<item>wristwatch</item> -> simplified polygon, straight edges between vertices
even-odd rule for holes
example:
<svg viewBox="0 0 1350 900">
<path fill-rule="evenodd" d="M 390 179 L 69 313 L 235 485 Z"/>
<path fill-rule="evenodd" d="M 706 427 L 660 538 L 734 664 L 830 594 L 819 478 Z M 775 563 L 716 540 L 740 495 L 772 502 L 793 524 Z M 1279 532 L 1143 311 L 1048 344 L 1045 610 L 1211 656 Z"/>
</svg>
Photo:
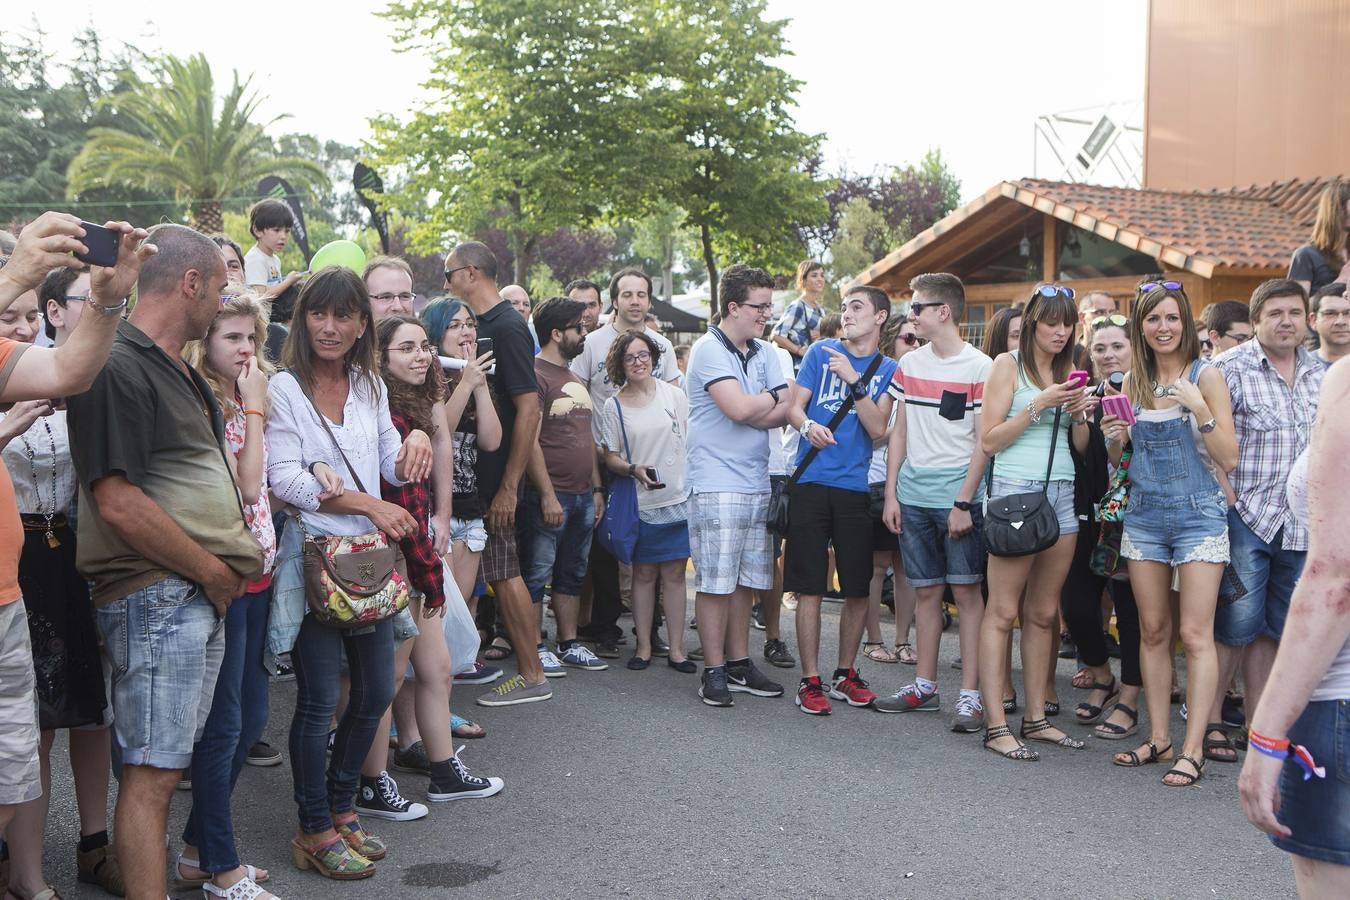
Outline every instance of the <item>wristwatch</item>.
<svg viewBox="0 0 1350 900">
<path fill-rule="evenodd" d="M 954 508 L 966 512 L 970 512 L 972 508 L 972 504 L 968 501 L 956 500 L 952 503 Z"/>
<path fill-rule="evenodd" d="M 802 426 L 798 429 L 801 436 L 809 439 L 809 435 L 811 428 L 817 424 L 812 420 L 808 418 L 803 422 Z"/>
<path fill-rule="evenodd" d="M 1199 432 L 1203 434 L 1211 433 L 1217 426 L 1217 422 L 1215 418 L 1211 417 L 1208 421 L 1201 424 L 1198 427 Z"/>
<path fill-rule="evenodd" d="M 855 401 L 865 399 L 868 395 L 868 390 L 861 377 L 858 380 L 848 386 L 851 395 Z"/>
<path fill-rule="evenodd" d="M 605 489 L 601 486 L 591 486 L 592 493 L 604 494 Z"/>
</svg>

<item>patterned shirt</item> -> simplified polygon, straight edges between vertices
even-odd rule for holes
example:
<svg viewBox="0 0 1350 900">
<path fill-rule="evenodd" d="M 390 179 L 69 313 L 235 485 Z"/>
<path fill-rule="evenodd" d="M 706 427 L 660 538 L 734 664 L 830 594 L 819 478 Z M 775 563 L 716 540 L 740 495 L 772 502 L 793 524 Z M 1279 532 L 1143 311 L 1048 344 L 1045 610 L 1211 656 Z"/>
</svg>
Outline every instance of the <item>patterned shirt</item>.
<svg viewBox="0 0 1350 900">
<path fill-rule="evenodd" d="M 1262 541 L 1270 543 L 1283 531 L 1281 546 L 1285 550 L 1306 551 L 1308 544 L 1308 527 L 1291 513 L 1285 491 L 1295 461 L 1310 441 L 1326 364 L 1300 346 L 1297 351 L 1293 386 L 1288 385 L 1270 361 L 1258 340 L 1251 340 L 1220 355 L 1214 361 L 1224 374 L 1229 387 L 1239 451 L 1237 466 L 1228 476 L 1237 498 L 1235 507 L 1242 519 Z"/>
<path fill-rule="evenodd" d="M 800 298 L 788 304 L 773 330 L 774 335 L 784 337 L 796 344 L 804 352 L 811 343 L 811 331 L 818 329 L 823 313 L 821 306 L 812 307 Z"/>
<path fill-rule="evenodd" d="M 429 609 L 438 609 L 445 604 L 444 571 L 441 557 L 435 552 L 429 529 L 430 507 L 430 481 L 408 482 L 402 485 L 395 485 L 381 479 L 381 498 L 405 509 L 418 522 L 418 533 L 412 537 L 403 539 L 398 543 L 405 557 L 408 579 L 411 585 L 424 596 L 423 607 Z M 401 438 L 405 439 L 413 429 L 402 415 L 391 410 L 391 419 Z"/>
</svg>

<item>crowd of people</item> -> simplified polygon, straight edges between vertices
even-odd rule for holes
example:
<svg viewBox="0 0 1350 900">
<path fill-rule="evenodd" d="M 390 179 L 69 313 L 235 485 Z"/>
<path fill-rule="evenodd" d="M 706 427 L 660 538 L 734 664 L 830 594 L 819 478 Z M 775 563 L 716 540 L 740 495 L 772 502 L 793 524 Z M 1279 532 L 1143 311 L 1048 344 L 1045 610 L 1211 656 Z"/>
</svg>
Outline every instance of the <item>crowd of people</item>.
<svg viewBox="0 0 1350 900">
<path fill-rule="evenodd" d="M 1350 386 L 1350 299 L 1344 294 L 1350 189 L 1332 186 L 1313 237 L 1337 228 L 1340 242 L 1299 249 L 1291 275 L 1195 314 L 1182 282 L 1144 278 L 1123 309 L 1115 296 L 1047 282 L 990 319 L 981 348 L 965 341 L 966 289 L 951 273 L 917 275 L 903 311 L 878 287 L 851 286 L 827 315 L 821 263 L 799 266 L 796 299 L 773 321 L 775 278 L 742 263 L 722 271 L 712 325 L 689 347 L 674 347 L 651 317 L 652 278 L 632 267 L 534 304 L 521 286 L 499 287 L 498 259 L 481 242 L 460 242 L 445 256 L 445 296 L 418 307 L 411 267 L 397 256 L 283 276 L 279 261 L 293 224 L 285 204 L 262 200 L 251 212 L 252 249 L 175 224 L 144 230 L 115 222 L 116 264 L 82 266 L 86 230 L 77 217 L 49 212 L 24 227 L 0 275 L 0 746 L 0 822 L 7 848 L 6 897 L 53 900 L 42 866 L 54 731 L 68 730 L 79 825 L 78 878 L 125 897 L 161 897 L 170 882 L 229 900 L 267 899 L 268 869 L 240 858 L 229 803 L 243 766 L 291 764 L 298 823 L 289 850 L 294 865 L 340 881 L 369 878 L 391 849 L 367 822 L 423 818 L 433 803 L 495 796 L 504 782 L 470 772 L 460 753 L 484 728 L 452 712 L 455 686 L 485 685 L 477 705 L 499 708 L 551 699 L 556 678 L 665 661 L 708 707 L 788 693 L 768 672 L 801 667 L 794 704 L 805 715 L 830 716 L 837 704 L 889 714 L 940 711 L 938 652 L 949 606 L 957 621 L 959 685 L 947 725 L 1009 761 L 1141 736 L 1110 762 L 1129 769 L 1164 763 L 1163 784 L 1187 787 L 1248 749 L 1241 785 L 1248 816 L 1294 856 L 1301 891 L 1350 890 L 1343 745 L 1350 733 L 1350 650 L 1336 461 L 1350 443 L 1341 409 Z M 270 684 L 293 675 L 296 696 L 286 753 L 263 742 Z M 1076 657 L 1084 700 L 1062 717 L 1053 674 L 1058 656 Z M 860 659 L 915 667 L 912 679 L 879 697 L 859 671 Z M 174 789 L 191 790 L 191 807 L 171 874 L 163 852 Z M 837 657 L 821 668 L 822 604 L 839 600 Z M 389 769 L 425 776 L 425 804 L 406 798 Z M 104 812 L 111 770 L 119 780 L 113 842 Z M 895 641 L 884 639 L 879 611 L 889 583 Z M 784 610 L 795 615 L 796 656 L 779 628 Z M 1185 732 L 1173 736 L 1171 705 L 1184 697 Z M 1013 685 L 1013 633 L 1020 627 L 1021 686 Z M 1177 646 L 1186 654 L 1184 687 L 1174 673 Z"/>
</svg>

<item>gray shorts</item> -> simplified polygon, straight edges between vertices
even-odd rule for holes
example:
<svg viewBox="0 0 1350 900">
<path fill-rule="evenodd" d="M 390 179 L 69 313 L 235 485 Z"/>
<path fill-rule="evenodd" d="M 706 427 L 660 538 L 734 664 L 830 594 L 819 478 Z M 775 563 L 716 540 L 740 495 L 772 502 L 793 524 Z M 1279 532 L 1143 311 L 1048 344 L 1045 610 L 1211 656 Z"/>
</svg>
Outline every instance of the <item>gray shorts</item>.
<svg viewBox="0 0 1350 900">
<path fill-rule="evenodd" d="M 702 493 L 693 495 L 690 502 L 688 524 L 691 553 L 695 568 L 695 590 L 706 594 L 725 595 L 734 593 L 738 585 L 763 591 L 773 587 L 773 540 L 765 525 L 770 494 Z"/>
<path fill-rule="evenodd" d="M 0 607 L 0 805 L 13 805 L 37 799 L 42 793 L 40 777 L 38 713 L 35 677 L 26 611 L 21 599 Z"/>
</svg>

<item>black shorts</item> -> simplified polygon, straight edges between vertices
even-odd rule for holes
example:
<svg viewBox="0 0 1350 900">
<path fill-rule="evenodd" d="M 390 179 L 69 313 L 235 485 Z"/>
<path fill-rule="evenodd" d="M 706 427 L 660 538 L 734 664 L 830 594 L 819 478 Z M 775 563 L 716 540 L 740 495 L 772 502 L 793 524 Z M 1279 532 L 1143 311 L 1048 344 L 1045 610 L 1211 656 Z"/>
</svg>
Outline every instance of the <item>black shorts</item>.
<svg viewBox="0 0 1350 900">
<path fill-rule="evenodd" d="M 849 598 L 868 597 L 872 572 L 873 535 L 868 493 L 812 484 L 798 484 L 793 489 L 791 496 L 791 515 L 784 562 L 784 590 L 809 596 L 825 593 L 828 573 L 828 548 L 834 544 L 836 572 L 843 595 Z"/>
</svg>

